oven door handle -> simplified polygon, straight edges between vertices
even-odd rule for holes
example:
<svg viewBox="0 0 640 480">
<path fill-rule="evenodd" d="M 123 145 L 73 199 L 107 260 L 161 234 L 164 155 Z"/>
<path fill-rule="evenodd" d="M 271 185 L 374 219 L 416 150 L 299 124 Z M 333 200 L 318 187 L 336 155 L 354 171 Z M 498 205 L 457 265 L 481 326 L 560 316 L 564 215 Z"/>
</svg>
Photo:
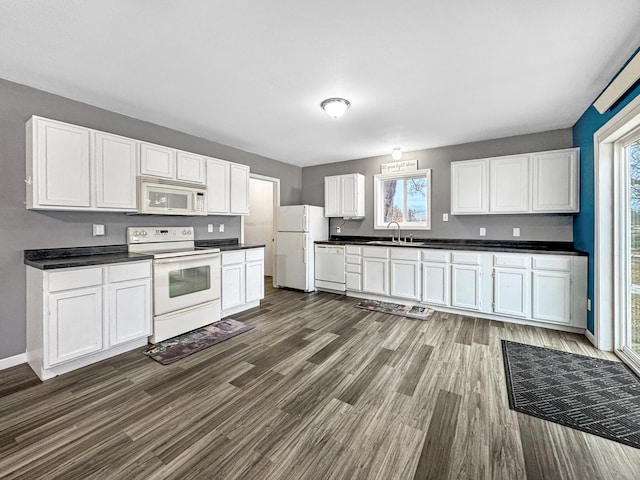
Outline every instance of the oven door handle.
<svg viewBox="0 0 640 480">
<path fill-rule="evenodd" d="M 182 261 L 191 261 L 203 259 L 216 258 L 222 255 L 218 252 L 219 253 L 188 255 L 184 255 L 166 258 L 154 259 L 154 264 L 163 264 L 174 263 Z"/>
</svg>

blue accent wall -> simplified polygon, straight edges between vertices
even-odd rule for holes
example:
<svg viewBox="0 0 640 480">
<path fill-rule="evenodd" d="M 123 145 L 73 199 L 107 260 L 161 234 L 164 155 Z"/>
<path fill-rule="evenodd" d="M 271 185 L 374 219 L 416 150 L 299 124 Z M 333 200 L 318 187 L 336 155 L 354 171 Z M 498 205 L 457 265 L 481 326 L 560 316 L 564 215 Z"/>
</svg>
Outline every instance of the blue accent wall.
<svg viewBox="0 0 640 480">
<path fill-rule="evenodd" d="M 576 248 L 589 253 L 588 298 L 592 299 L 592 311 L 588 312 L 588 330 L 594 334 L 594 326 L 593 305 L 599 300 L 594 298 L 594 225 L 595 220 L 594 213 L 594 145 L 593 134 L 632 100 L 640 94 L 640 83 L 634 86 L 613 108 L 603 114 L 599 113 L 592 105 L 584 112 L 573 128 L 573 138 L 574 146 L 580 148 L 580 212 L 574 219 L 574 243 Z"/>
</svg>

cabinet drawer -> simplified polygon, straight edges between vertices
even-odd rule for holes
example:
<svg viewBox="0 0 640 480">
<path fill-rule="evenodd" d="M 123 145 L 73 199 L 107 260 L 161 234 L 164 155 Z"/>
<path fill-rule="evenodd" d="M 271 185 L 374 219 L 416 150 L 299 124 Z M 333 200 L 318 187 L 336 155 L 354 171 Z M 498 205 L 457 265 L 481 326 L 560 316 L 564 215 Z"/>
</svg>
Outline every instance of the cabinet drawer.
<svg viewBox="0 0 640 480">
<path fill-rule="evenodd" d="M 481 265 L 481 256 L 480 254 L 464 252 L 452 252 L 452 263 L 456 264 L 477 265 Z"/>
<path fill-rule="evenodd" d="M 391 259 L 420 261 L 420 251 L 416 249 L 402 248 L 391 248 L 390 250 Z"/>
<path fill-rule="evenodd" d="M 351 264 L 346 264 L 345 267 L 345 271 L 349 273 L 356 273 L 360 274 L 361 272 L 361 265 Z"/>
<path fill-rule="evenodd" d="M 118 282 L 142 278 L 147 278 L 151 276 L 151 262 L 145 262 L 141 263 L 135 262 L 137 263 L 127 263 L 119 265 L 108 266 L 108 282 Z"/>
<path fill-rule="evenodd" d="M 355 264 L 360 265 L 361 263 L 361 256 L 357 255 L 346 255 L 345 260 L 346 263 L 349 264 Z"/>
<path fill-rule="evenodd" d="M 90 268 L 75 270 L 71 270 L 49 273 L 49 292 L 80 288 L 100 285 L 103 283 L 102 268 L 98 267 L 99 268 Z"/>
<path fill-rule="evenodd" d="M 244 249 L 239 251 L 223 252 L 221 258 L 221 265 L 229 265 L 234 264 L 241 263 L 245 261 L 245 253 Z"/>
<path fill-rule="evenodd" d="M 422 260 L 424 261 L 442 263 L 448 263 L 450 260 L 450 256 L 451 252 L 447 251 L 435 250 L 422 250 Z"/>
<path fill-rule="evenodd" d="M 264 260 L 264 248 L 251 248 L 253 249 L 249 249 L 245 250 L 245 255 L 246 261 L 253 261 Z"/>
<path fill-rule="evenodd" d="M 530 256 L 510 255 L 502 255 L 494 254 L 494 266 L 499 267 L 525 268 L 529 268 L 530 264 Z"/>
<path fill-rule="evenodd" d="M 379 258 L 389 258 L 389 249 L 384 247 L 362 247 L 362 257 Z"/>
<path fill-rule="evenodd" d="M 541 270 L 569 271 L 571 270 L 572 260 L 571 262 L 571 257 L 549 255 L 543 256 L 537 256 L 533 257 L 533 268 Z"/>
<path fill-rule="evenodd" d="M 363 249 L 359 246 L 347 245 L 345 249 L 345 253 L 348 255 L 361 255 Z"/>
</svg>

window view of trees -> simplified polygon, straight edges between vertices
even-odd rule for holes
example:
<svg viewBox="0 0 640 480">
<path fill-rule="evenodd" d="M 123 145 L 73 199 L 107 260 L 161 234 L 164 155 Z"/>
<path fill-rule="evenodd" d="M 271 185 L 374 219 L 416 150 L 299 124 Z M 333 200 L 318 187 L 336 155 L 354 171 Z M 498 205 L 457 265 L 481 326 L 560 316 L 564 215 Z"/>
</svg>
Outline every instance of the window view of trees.
<svg viewBox="0 0 640 480">
<path fill-rule="evenodd" d="M 425 177 L 418 177 L 414 178 L 398 179 L 387 180 L 383 182 L 383 213 L 384 222 L 388 222 L 395 221 L 400 223 L 413 222 L 424 222 L 426 219 L 426 211 L 425 204 L 427 184 Z"/>
<path fill-rule="evenodd" d="M 640 354 L 640 142 L 637 142 L 626 148 L 626 153 L 629 164 L 629 192 L 630 226 L 630 244 L 631 284 L 630 288 L 631 292 L 631 345 L 629 345 L 636 353 Z"/>
</svg>

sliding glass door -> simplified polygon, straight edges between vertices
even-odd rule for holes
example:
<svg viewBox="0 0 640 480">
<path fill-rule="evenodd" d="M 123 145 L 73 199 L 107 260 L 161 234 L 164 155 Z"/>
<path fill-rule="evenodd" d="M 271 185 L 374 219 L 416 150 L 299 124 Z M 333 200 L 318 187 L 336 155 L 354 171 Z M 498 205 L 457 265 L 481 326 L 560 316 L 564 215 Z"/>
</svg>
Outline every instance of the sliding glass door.
<svg viewBox="0 0 640 480">
<path fill-rule="evenodd" d="M 622 258 L 617 259 L 621 264 L 618 286 L 620 287 L 619 297 L 626 307 L 619 310 L 622 314 L 618 321 L 616 334 L 619 352 L 625 361 L 640 370 L 640 131 L 636 130 L 618 143 L 617 150 L 621 177 L 619 197 L 622 208 L 618 209 L 620 216 L 618 224 L 621 231 L 617 232 L 617 241 L 620 247 L 617 251 L 623 253 Z"/>
</svg>

